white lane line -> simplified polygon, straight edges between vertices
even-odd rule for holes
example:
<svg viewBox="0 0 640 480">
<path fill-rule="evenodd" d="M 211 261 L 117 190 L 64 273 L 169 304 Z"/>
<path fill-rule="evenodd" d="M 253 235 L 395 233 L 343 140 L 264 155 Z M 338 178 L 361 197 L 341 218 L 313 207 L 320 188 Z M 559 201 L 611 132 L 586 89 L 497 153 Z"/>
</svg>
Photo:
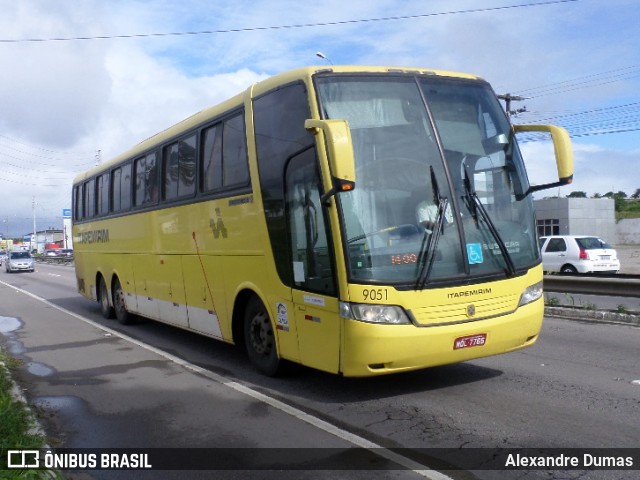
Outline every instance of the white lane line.
<svg viewBox="0 0 640 480">
<path fill-rule="evenodd" d="M 409 458 L 394 452 L 364 438 L 336 426 L 283 402 L 223 376 L 202 368 L 185 360 L 117 331 L 104 326 L 96 322 L 50 302 L 43 298 L 0 280 L 0 283 L 92 326 L 160 356 L 187 369 L 197 373 L 254 399 L 265 403 L 280 411 L 305 422 L 321 430 L 333 435 L 358 447 L 366 449 L 419 475 L 430 480 L 453 480 L 452 478 L 429 468 Z"/>
</svg>

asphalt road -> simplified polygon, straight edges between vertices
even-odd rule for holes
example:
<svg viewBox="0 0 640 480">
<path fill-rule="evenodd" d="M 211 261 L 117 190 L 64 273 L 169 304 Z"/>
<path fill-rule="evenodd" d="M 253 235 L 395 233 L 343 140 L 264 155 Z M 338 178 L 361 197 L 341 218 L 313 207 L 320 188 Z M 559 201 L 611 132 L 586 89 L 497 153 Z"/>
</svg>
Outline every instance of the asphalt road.
<svg viewBox="0 0 640 480">
<path fill-rule="evenodd" d="M 341 459 L 354 462 L 347 449 L 355 446 L 424 449 L 558 448 L 638 448 L 640 436 L 640 368 L 639 356 L 640 328 L 547 318 L 540 339 L 533 348 L 510 354 L 406 374 L 366 379 L 346 379 L 303 368 L 286 378 L 266 378 L 256 373 L 244 356 L 233 347 L 147 320 L 127 327 L 100 318 L 98 305 L 77 295 L 72 268 L 39 264 L 35 274 L 0 274 L 0 344 L 25 362 L 16 379 L 40 413 L 54 447 L 129 447 L 228 448 L 220 461 L 239 462 L 244 468 L 284 467 L 283 471 L 191 471 L 187 478 L 425 478 L 628 479 L 637 478 L 638 471 L 538 471 L 448 470 L 444 476 L 423 469 L 432 466 L 440 468 L 452 451 L 429 450 L 418 458 L 423 467 L 406 460 L 412 453 L 404 449 L 395 458 L 390 450 L 375 448 L 377 460 L 366 459 L 359 470 L 326 471 L 305 469 L 305 447 L 319 448 L 333 466 Z M 97 470 L 68 474 L 68 479 L 172 478 L 170 473 Z M 232 453 L 240 448 L 252 448 L 250 455 Z M 404 470 L 385 470 L 402 463 Z M 176 478 L 185 478 L 184 472 L 173 472 Z M 365 471 L 366 465 L 374 465 L 375 471 Z M 464 450 L 482 455 L 484 450 Z"/>
</svg>

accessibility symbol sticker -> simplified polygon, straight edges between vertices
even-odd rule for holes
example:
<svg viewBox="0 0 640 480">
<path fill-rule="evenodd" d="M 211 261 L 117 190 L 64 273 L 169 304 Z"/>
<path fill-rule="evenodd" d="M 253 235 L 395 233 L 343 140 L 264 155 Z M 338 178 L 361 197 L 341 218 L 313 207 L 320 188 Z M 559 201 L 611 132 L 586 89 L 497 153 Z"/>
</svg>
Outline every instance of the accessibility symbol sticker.
<svg viewBox="0 0 640 480">
<path fill-rule="evenodd" d="M 479 264 L 483 263 L 483 255 L 482 248 L 480 243 L 470 243 L 466 244 L 468 260 L 469 264 Z"/>
</svg>

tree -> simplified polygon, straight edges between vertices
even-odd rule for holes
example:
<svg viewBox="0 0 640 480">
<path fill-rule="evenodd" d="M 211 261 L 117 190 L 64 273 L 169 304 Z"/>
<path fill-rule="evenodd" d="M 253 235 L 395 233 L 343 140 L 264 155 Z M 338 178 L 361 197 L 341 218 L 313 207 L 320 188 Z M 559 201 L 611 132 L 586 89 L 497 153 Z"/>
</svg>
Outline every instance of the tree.
<svg viewBox="0 0 640 480">
<path fill-rule="evenodd" d="M 636 189 L 635 193 L 631 195 L 631 198 L 638 199 L 640 198 L 640 188 Z"/>
<path fill-rule="evenodd" d="M 586 192 L 582 191 L 574 191 L 565 197 L 570 198 L 587 198 L 587 196 Z"/>
</svg>

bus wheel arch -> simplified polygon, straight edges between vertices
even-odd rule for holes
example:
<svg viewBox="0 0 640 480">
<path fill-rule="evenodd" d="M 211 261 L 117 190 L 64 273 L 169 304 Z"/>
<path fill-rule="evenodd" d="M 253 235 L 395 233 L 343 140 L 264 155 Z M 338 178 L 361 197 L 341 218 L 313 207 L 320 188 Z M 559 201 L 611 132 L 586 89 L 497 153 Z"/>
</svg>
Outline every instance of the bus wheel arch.
<svg viewBox="0 0 640 480">
<path fill-rule="evenodd" d="M 115 314 L 115 311 L 110 300 L 109 292 L 107 288 L 107 283 L 105 279 L 101 273 L 97 273 L 96 282 L 97 287 L 96 291 L 97 295 L 97 299 L 99 303 L 101 312 L 103 318 L 108 319 L 114 318 Z"/>
<path fill-rule="evenodd" d="M 277 376 L 282 370 L 283 360 L 279 357 L 276 334 L 273 323 L 268 310 L 258 295 L 250 291 L 243 291 L 236 299 L 234 309 L 232 329 L 235 343 L 239 345 L 244 345 L 247 354 L 252 364 L 262 373 L 269 376 Z"/>
</svg>

